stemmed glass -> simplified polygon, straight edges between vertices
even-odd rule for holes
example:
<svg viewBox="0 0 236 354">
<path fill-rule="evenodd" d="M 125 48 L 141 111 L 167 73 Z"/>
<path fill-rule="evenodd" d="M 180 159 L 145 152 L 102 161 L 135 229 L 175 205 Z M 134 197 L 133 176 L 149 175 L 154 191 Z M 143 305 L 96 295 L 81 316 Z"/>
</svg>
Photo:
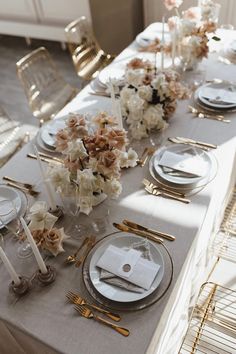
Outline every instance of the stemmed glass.
<svg viewBox="0 0 236 354">
<path fill-rule="evenodd" d="M 3 226 L 19 240 L 20 235 L 22 231 L 22 228 L 19 216 L 18 215 L 16 207 L 13 201 L 8 199 L 4 199 L 0 201 L 0 220 L 1 226 Z M 32 255 L 32 250 L 29 243 L 25 241 L 21 241 L 21 243 L 17 250 L 17 255 L 18 253 L 19 258 L 26 258 Z"/>
</svg>

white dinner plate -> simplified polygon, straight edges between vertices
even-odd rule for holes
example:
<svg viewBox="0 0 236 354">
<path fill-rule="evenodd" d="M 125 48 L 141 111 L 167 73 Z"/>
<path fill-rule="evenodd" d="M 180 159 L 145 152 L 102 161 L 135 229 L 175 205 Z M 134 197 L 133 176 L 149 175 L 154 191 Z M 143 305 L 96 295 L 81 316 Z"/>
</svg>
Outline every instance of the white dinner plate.
<svg viewBox="0 0 236 354">
<path fill-rule="evenodd" d="M 232 83 L 225 81 L 217 83 L 218 82 L 215 82 L 209 83 L 202 86 L 198 89 L 198 99 L 204 104 L 211 107 L 215 108 L 226 109 L 226 110 L 232 108 L 236 107 L 236 103 L 218 102 L 213 102 L 203 96 L 202 91 L 202 89 L 207 87 L 211 88 L 227 90 L 232 87 L 235 91 L 235 96 L 236 94 L 236 85 L 233 85 Z"/>
<path fill-rule="evenodd" d="M 121 80 L 124 78 L 125 70 L 125 66 L 124 68 L 118 67 L 112 66 L 114 67 L 109 67 L 102 70 L 98 75 L 99 83 L 105 86 L 105 88 L 108 84 L 110 79 Z"/>
<path fill-rule="evenodd" d="M 156 152 L 153 156 L 150 161 L 150 167 L 152 174 L 156 175 L 161 178 L 162 181 L 173 184 L 176 186 L 180 186 L 187 187 L 194 186 L 209 175 L 212 167 L 212 160 L 209 154 L 203 150 L 199 147 L 194 147 L 188 146 L 184 144 L 175 144 L 163 147 Z M 205 164 L 206 168 L 202 176 L 196 177 L 185 177 L 173 176 L 169 174 L 164 172 L 162 167 L 158 163 L 163 155 L 165 151 L 169 151 L 175 153 L 193 152 L 193 156 L 195 154 L 201 158 Z"/>
<path fill-rule="evenodd" d="M 140 300 L 150 295 L 153 291 L 157 289 L 164 275 L 164 262 L 163 257 L 161 253 L 158 249 L 158 245 L 154 243 L 149 241 L 150 245 L 150 251 L 152 258 L 154 262 L 160 265 L 160 268 L 149 290 L 146 290 L 142 293 L 137 293 L 126 290 L 113 285 L 108 284 L 100 280 L 100 270 L 96 265 L 99 259 L 109 245 L 113 245 L 117 247 L 126 249 L 130 247 L 133 243 L 140 242 L 141 238 L 130 234 L 122 234 L 119 238 L 104 240 L 99 248 L 93 254 L 90 262 L 89 271 L 89 275 L 92 283 L 96 290 L 102 295 L 108 299 L 119 302 L 131 302 Z"/>
<path fill-rule="evenodd" d="M 21 198 L 19 192 L 12 188 L 5 185 L 0 185 L 0 200 L 8 200 L 12 201 L 16 209 L 17 214 L 19 213 L 22 205 L 21 200 Z M 11 204 L 9 204 L 9 209 L 4 210 L 6 213 L 9 212 L 9 215 L 5 217 L 2 217 L 4 224 L 7 224 L 12 221 L 14 217 L 14 213 L 11 213 Z M 3 226 L 3 225 L 0 219 L 0 228 L 4 227 Z"/>
<path fill-rule="evenodd" d="M 59 118 L 52 121 L 44 125 L 40 130 L 40 136 L 42 141 L 46 146 L 47 147 L 53 150 L 55 149 L 55 141 L 56 133 L 60 130 L 64 128 L 65 128 L 65 120 L 69 117 L 67 116 L 65 117 Z"/>
<path fill-rule="evenodd" d="M 140 33 L 136 36 L 136 43 L 141 47 L 145 47 L 152 43 L 156 38 L 159 38 L 160 40 L 160 33 L 158 32 L 145 31 Z"/>
</svg>

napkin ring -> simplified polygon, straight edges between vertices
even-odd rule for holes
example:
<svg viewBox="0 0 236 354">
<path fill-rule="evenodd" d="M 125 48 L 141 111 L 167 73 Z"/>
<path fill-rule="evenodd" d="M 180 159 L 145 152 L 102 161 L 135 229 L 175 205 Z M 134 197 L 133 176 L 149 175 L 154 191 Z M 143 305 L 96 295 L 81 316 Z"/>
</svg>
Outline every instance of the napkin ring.
<svg viewBox="0 0 236 354">
<path fill-rule="evenodd" d="M 27 293 L 30 289 L 30 284 L 29 280 L 25 277 L 21 276 L 22 277 L 19 277 L 21 281 L 19 285 L 17 285 L 12 281 L 9 286 L 10 291 L 14 292 L 16 295 L 20 295 L 21 296 Z"/>
<path fill-rule="evenodd" d="M 36 272 L 36 276 L 39 282 L 43 285 L 48 285 L 55 281 L 56 275 L 56 269 L 53 267 L 49 265 L 45 266 L 47 267 L 48 272 L 44 274 L 39 270 Z"/>
</svg>

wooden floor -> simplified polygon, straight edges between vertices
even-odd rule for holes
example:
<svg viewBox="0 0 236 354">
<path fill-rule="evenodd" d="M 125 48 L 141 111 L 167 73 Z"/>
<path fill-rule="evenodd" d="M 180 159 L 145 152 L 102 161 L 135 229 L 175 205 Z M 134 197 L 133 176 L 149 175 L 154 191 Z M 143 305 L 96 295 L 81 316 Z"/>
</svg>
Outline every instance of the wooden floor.
<svg viewBox="0 0 236 354">
<path fill-rule="evenodd" d="M 69 52 L 61 50 L 61 45 L 59 42 L 45 41 L 33 39 L 31 46 L 27 46 L 24 38 L 20 37 L 6 36 L 0 35 L 0 104 L 8 114 L 12 118 L 21 122 L 38 125 L 37 120 L 33 117 L 28 105 L 23 89 L 16 75 L 16 62 L 25 55 L 35 49 L 41 46 L 45 46 L 49 51 L 55 61 L 58 68 L 65 79 L 68 82 L 74 86 L 80 88 L 81 86 L 81 81 L 77 76 L 74 69 Z"/>
</svg>

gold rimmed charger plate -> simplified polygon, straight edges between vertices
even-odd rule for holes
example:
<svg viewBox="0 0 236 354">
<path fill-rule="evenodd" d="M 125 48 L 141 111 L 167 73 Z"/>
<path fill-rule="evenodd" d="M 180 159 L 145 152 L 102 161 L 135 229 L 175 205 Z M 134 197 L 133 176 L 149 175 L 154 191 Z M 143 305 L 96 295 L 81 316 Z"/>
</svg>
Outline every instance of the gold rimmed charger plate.
<svg viewBox="0 0 236 354">
<path fill-rule="evenodd" d="M 210 112 L 209 113 L 213 112 L 217 114 L 219 114 L 219 113 L 224 115 L 225 114 L 236 112 L 236 107 L 232 108 L 225 108 L 219 109 L 208 106 L 204 104 L 199 100 L 198 95 L 198 90 L 200 89 L 197 89 L 194 94 L 193 99 L 194 103 L 199 107 L 202 108 L 206 113 Z"/>
<path fill-rule="evenodd" d="M 161 299 L 165 295 L 169 288 L 173 278 L 173 261 L 171 256 L 168 250 L 164 244 L 158 244 L 158 248 L 163 258 L 164 264 L 164 276 L 161 282 L 157 288 L 148 296 L 143 299 L 137 301 L 129 302 L 128 303 L 124 302 L 113 301 L 101 295 L 94 287 L 90 278 L 90 262 L 93 255 L 103 242 L 110 238 L 112 239 L 122 237 L 126 234 L 129 238 L 129 234 L 123 232 L 117 231 L 109 234 L 104 237 L 98 241 L 90 251 L 87 256 L 83 264 L 82 273 L 82 277 L 85 288 L 92 299 L 94 302 L 94 300 L 101 305 L 113 310 L 122 311 L 134 311 L 141 310 L 148 307 L 152 305 Z M 139 236 L 136 237 L 141 241 L 143 238 Z M 153 243 L 153 241 L 149 241 L 147 242 Z M 155 248 L 157 245 L 155 242 Z M 130 234 L 132 236 L 134 235 Z"/>
<path fill-rule="evenodd" d="M 196 186 L 183 187 L 183 186 L 178 187 L 170 183 L 166 183 L 159 178 L 154 172 L 153 167 L 153 160 L 155 157 L 155 153 L 153 156 L 150 160 L 149 163 L 149 171 L 153 179 L 157 181 L 160 186 L 167 188 L 171 191 L 171 190 L 179 192 L 182 192 L 187 196 L 185 197 L 194 195 L 198 193 L 210 183 L 214 180 L 217 174 L 218 170 L 218 161 L 213 152 L 209 152 L 212 159 L 212 170 L 208 179 L 204 179 L 204 180 L 199 182 Z"/>
</svg>

